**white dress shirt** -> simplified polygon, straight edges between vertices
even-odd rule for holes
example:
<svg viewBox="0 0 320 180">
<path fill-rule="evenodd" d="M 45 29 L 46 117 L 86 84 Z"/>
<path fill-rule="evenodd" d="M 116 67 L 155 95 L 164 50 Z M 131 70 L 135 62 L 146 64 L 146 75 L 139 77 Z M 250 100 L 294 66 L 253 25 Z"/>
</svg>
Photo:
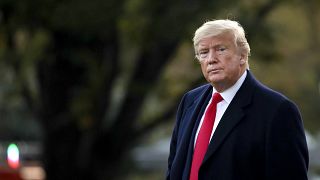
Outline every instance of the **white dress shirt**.
<svg viewBox="0 0 320 180">
<path fill-rule="evenodd" d="M 221 93 L 219 94 L 222 96 L 223 100 L 217 104 L 217 107 L 216 116 L 211 134 L 210 141 L 212 137 L 223 115 L 229 105 L 237 92 L 239 90 L 245 79 L 247 74 L 246 70 L 243 74 L 234 85 Z M 197 139 L 200 128 L 202 125 L 204 118 L 206 112 L 208 107 L 212 100 L 212 96 L 211 94 L 211 98 L 203 114 L 199 125 L 197 130 L 194 144 L 194 146 Z M 215 88 L 213 86 L 213 90 L 212 94 L 213 94 L 217 92 Z"/>
</svg>

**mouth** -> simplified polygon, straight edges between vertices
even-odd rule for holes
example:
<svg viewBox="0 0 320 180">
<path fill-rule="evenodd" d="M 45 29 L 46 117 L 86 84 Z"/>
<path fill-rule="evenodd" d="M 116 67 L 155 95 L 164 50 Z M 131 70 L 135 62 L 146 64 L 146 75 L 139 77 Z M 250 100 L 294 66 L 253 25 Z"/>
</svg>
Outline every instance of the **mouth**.
<svg viewBox="0 0 320 180">
<path fill-rule="evenodd" d="M 220 69 L 210 69 L 209 71 L 208 69 L 208 74 L 212 73 L 215 74 L 219 72 L 220 71 L 222 70 Z"/>
</svg>

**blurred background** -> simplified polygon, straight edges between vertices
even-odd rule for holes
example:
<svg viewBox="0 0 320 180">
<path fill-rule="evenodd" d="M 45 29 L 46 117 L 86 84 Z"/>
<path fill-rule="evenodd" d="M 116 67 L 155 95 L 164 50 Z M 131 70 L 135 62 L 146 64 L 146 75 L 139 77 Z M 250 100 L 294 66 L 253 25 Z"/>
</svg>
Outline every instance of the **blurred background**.
<svg viewBox="0 0 320 180">
<path fill-rule="evenodd" d="M 194 31 L 207 20 L 227 18 L 239 21 L 245 29 L 252 51 L 249 61 L 251 70 L 260 81 L 294 100 L 301 110 L 307 135 L 310 154 L 310 180 L 320 179 L 320 38 L 320 0 L 175 0 L 149 1 L 145 0 L 0 0 L 0 180 L 24 179 L 43 180 L 80 180 L 84 179 L 97 180 L 115 179 L 117 180 L 164 179 L 169 146 L 170 137 L 174 124 L 177 106 L 183 93 L 205 82 L 198 64 L 194 57 L 192 39 Z"/>
</svg>

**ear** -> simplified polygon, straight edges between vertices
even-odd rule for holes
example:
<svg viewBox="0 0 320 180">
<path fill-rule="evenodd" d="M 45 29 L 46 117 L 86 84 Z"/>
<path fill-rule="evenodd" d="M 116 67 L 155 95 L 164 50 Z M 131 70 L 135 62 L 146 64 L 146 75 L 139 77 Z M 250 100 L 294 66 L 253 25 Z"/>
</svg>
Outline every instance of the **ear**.
<svg viewBox="0 0 320 180">
<path fill-rule="evenodd" d="M 241 54 L 240 59 L 240 64 L 242 65 L 246 63 L 246 56 L 243 54 Z"/>
</svg>

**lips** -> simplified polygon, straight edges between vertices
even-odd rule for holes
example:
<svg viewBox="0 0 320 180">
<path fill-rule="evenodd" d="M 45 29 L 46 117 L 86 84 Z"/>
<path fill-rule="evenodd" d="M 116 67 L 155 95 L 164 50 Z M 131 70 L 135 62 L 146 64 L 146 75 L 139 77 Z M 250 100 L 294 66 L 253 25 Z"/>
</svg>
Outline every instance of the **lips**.
<svg viewBox="0 0 320 180">
<path fill-rule="evenodd" d="M 222 70 L 217 68 L 215 69 L 210 69 L 206 72 L 211 73 L 217 73 Z"/>
</svg>

